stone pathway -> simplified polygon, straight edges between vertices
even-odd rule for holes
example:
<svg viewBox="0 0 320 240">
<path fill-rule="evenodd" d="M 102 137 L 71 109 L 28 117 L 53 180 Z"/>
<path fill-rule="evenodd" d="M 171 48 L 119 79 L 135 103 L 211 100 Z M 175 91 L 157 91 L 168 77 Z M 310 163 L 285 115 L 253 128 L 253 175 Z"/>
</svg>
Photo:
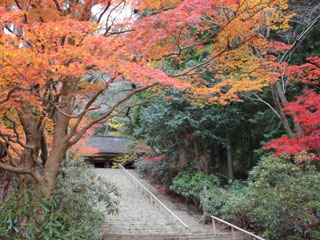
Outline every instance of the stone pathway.
<svg viewBox="0 0 320 240">
<path fill-rule="evenodd" d="M 134 240 L 136 239 L 143 240 L 211 240 L 246 240 L 245 236 L 236 232 L 233 239 L 230 232 L 220 232 L 215 236 L 213 236 L 213 231 L 209 226 L 202 225 L 185 211 L 182 210 L 163 195 L 159 194 L 157 190 L 145 180 L 140 178 L 134 170 L 129 170 L 135 177 L 155 195 L 186 224 L 188 225 L 188 229 L 183 228 L 181 224 L 169 217 L 167 212 L 159 209 L 155 204 L 151 202 L 149 197 L 142 195 L 140 191 L 123 171 L 118 169 L 96 169 L 97 174 L 114 183 L 118 188 L 122 196 L 120 200 L 118 215 L 107 215 L 105 223 L 101 226 L 104 234 L 102 239 L 109 240 Z"/>
</svg>

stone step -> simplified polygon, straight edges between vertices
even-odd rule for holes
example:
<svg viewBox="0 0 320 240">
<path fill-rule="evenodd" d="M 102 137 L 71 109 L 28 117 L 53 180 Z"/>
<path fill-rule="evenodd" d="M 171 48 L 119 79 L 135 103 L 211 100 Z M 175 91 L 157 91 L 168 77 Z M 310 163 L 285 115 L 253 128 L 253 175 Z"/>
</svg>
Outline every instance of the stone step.
<svg viewBox="0 0 320 240">
<path fill-rule="evenodd" d="M 158 191 L 146 181 L 138 176 L 139 175 L 130 169 L 130 173 L 132 174 L 179 217 L 190 227 L 186 230 L 180 223 L 166 212 L 155 206 L 150 199 L 150 197 L 142 194 L 139 188 L 136 188 L 128 176 L 123 173 L 122 170 L 114 169 L 97 169 L 96 173 L 110 181 L 115 183 L 119 190 L 122 196 L 120 200 L 119 209 L 119 214 L 112 216 L 106 215 L 106 222 L 100 226 L 104 234 L 102 239 L 115 240 L 191 240 L 232 240 L 232 236 L 230 232 L 226 233 L 217 230 L 217 234 L 215 237 L 211 227 L 200 224 L 195 218 L 191 216 L 183 209 L 179 208 L 166 197 L 158 193 Z M 241 233 L 235 232 L 234 236 L 234 240 L 246 240 Z"/>
<path fill-rule="evenodd" d="M 115 234 L 104 234 L 103 239 L 106 240 L 127 240 L 131 239 L 133 240 L 137 239 L 142 240 L 228 240 L 232 239 L 232 234 L 230 233 L 224 233 L 226 234 L 221 233 L 223 234 L 218 234 L 215 236 L 208 234 L 187 235 L 167 234 L 123 234 L 119 235 Z M 235 233 L 234 236 L 234 240 L 246 240 L 242 234 Z"/>
</svg>

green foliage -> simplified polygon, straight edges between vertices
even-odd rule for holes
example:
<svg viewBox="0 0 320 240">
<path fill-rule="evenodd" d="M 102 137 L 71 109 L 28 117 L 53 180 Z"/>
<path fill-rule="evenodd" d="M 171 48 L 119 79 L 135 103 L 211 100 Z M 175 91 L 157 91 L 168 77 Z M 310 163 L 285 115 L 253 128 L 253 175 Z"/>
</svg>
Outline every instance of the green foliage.
<svg viewBox="0 0 320 240">
<path fill-rule="evenodd" d="M 223 188 L 221 187 L 211 188 L 201 192 L 200 196 L 201 204 L 202 202 L 203 211 L 209 215 L 213 215 L 222 217 L 224 219 L 228 218 L 229 208 L 234 209 L 234 206 L 236 206 L 238 201 L 244 197 L 247 192 L 247 185 L 245 182 L 235 181 L 237 180 L 231 182 Z"/>
<path fill-rule="evenodd" d="M 169 144 L 161 145 L 161 139 L 168 139 L 185 138 L 188 134 L 199 139 L 201 141 L 219 142 L 225 138 L 222 128 L 227 128 L 231 130 L 236 129 L 240 124 L 240 122 L 244 120 L 245 116 L 241 110 L 236 105 L 227 107 L 219 106 L 201 106 L 193 104 L 190 100 L 183 98 L 183 92 L 173 90 L 169 90 L 166 94 L 175 96 L 174 97 L 173 101 L 162 104 L 152 104 L 142 110 L 140 117 L 140 127 L 136 129 L 135 136 L 138 137 L 144 137 L 150 141 L 151 145 L 158 145 L 162 148 L 166 148 Z M 161 96 L 158 100 L 163 100 L 165 96 Z"/>
<path fill-rule="evenodd" d="M 167 159 L 165 159 L 159 162 L 147 162 L 141 161 L 139 160 L 135 161 L 135 168 L 139 173 L 144 175 L 150 178 L 154 181 L 159 184 L 163 184 L 164 188 L 168 189 L 172 182 L 172 180 L 176 175 L 177 174 L 177 170 L 175 165 L 171 163 L 169 163 Z"/>
<path fill-rule="evenodd" d="M 226 132 L 230 132 L 233 135 L 239 134 L 239 127 L 245 126 L 246 115 L 241 109 L 239 104 L 233 104 L 229 106 L 219 106 L 221 105 L 212 106 L 206 105 L 202 106 L 195 104 L 190 100 L 183 97 L 183 92 L 171 89 L 165 94 L 173 97 L 172 101 L 163 103 L 151 104 L 144 108 L 140 108 L 139 124 L 135 129 L 134 137 L 138 139 L 143 139 L 154 149 L 157 154 L 163 154 L 169 157 L 173 160 L 178 161 L 182 149 L 184 149 L 186 159 L 194 159 L 195 155 L 195 145 L 197 145 L 199 156 L 205 156 L 210 161 L 215 160 L 218 162 L 216 151 L 220 148 L 226 148 Z M 164 100 L 164 96 L 160 96 L 159 100 Z M 215 163 L 210 165 L 214 168 L 217 164 Z M 241 152 L 241 155 L 246 155 Z"/>
<path fill-rule="evenodd" d="M 225 215 L 230 220 L 240 220 L 244 223 L 250 226 L 254 226 L 256 230 L 259 229 L 263 232 L 263 236 L 270 240 L 285 239 L 319 239 L 320 233 L 319 220 L 320 222 L 320 173 L 313 164 L 305 162 L 303 165 L 297 165 L 291 162 L 286 157 L 278 158 L 270 156 L 261 159 L 258 165 L 250 173 L 250 182 L 245 195 L 239 198 L 235 204 L 231 204 L 229 209 L 225 209 Z"/>
<path fill-rule="evenodd" d="M 45 240 L 58 239 L 64 240 L 77 239 L 97 240 L 101 238 L 100 224 L 105 220 L 104 212 L 100 212 L 97 203 L 99 202 L 105 206 L 106 213 L 113 214 L 117 213 L 117 199 L 118 193 L 114 185 L 107 182 L 100 178 L 96 179 L 95 175 L 88 165 L 81 161 L 75 162 L 69 162 L 63 167 L 61 175 L 58 180 L 57 188 L 50 198 L 47 199 L 36 191 L 32 190 L 11 193 L 0 207 L 0 239 L 8 240 L 29 239 Z"/>
<path fill-rule="evenodd" d="M 199 196 L 202 191 L 208 189 L 214 189 L 219 187 L 220 182 L 218 177 L 212 174 L 208 175 L 206 175 L 202 173 L 196 173 L 188 171 L 182 171 L 178 173 L 178 174 L 173 180 L 170 189 L 174 191 L 184 197 L 188 199 L 190 199 L 194 202 L 195 206 L 199 207 L 200 200 Z"/>
</svg>

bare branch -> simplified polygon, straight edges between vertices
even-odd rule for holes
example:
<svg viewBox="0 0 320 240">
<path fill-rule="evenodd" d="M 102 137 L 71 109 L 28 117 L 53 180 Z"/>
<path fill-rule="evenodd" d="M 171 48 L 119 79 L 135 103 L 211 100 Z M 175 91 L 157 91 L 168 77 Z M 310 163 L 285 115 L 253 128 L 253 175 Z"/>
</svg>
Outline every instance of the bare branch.
<svg viewBox="0 0 320 240">
<path fill-rule="evenodd" d="M 98 97 L 99 96 L 105 91 L 105 89 L 101 89 L 103 90 L 98 91 L 86 105 L 83 111 L 79 114 L 77 118 L 78 118 L 76 123 L 75 124 L 70 130 L 69 135 L 72 136 L 75 132 L 77 128 L 80 124 L 83 118 L 88 111 L 90 111 L 90 109 L 93 109 L 89 107 L 95 102 L 95 101 Z"/>
<path fill-rule="evenodd" d="M 54 0 L 54 2 L 58 11 L 61 12 L 62 12 L 62 9 L 61 9 L 59 4 L 57 0 Z"/>
<path fill-rule="evenodd" d="M 113 25 L 114 21 L 114 18 L 110 26 L 108 26 L 108 23 L 111 16 L 111 13 L 117 8 L 124 2 L 126 1 L 123 0 L 119 2 L 116 6 L 112 8 L 108 15 L 108 16 L 106 20 L 106 30 L 104 34 L 102 35 L 107 36 L 108 33 L 111 29 Z"/>
<path fill-rule="evenodd" d="M 279 119 L 281 119 L 281 118 L 279 114 L 269 103 L 265 101 L 260 97 L 256 94 L 252 94 L 257 98 L 253 98 L 249 96 L 248 98 L 255 101 L 259 101 L 265 104 L 276 114 Z"/>
<path fill-rule="evenodd" d="M 0 168 L 4 169 L 5 170 L 13 173 L 22 174 L 28 174 L 32 175 L 32 172 L 30 168 L 22 167 L 15 167 L 5 164 L 1 162 L 0 163 Z"/>
<path fill-rule="evenodd" d="M 17 0 L 14 0 L 17 6 L 20 10 L 24 10 L 23 9 Z"/>
<path fill-rule="evenodd" d="M 109 117 L 118 106 L 128 100 L 133 96 L 138 93 L 144 91 L 157 85 L 159 85 L 159 83 L 153 83 L 153 84 L 137 89 L 136 89 L 129 93 L 124 97 L 115 103 L 111 109 L 101 116 L 93 120 L 80 130 L 77 134 L 78 135 L 71 140 L 70 139 L 72 138 L 76 130 L 75 128 L 67 137 L 67 140 L 70 140 L 69 143 L 71 145 L 77 143 L 86 132 L 89 129 L 94 125 Z"/>
<path fill-rule="evenodd" d="M 289 48 L 281 58 L 279 61 L 279 63 L 282 63 L 288 55 L 296 50 L 296 49 L 301 43 L 308 34 L 317 23 L 320 19 L 320 15 L 318 15 L 307 27 L 295 40 L 293 44 L 292 43 L 290 50 Z"/>
<path fill-rule="evenodd" d="M 0 160 L 0 168 L 4 169 L 4 170 L 12 173 L 21 174 L 28 174 L 32 176 L 37 182 L 40 182 L 42 180 L 42 176 L 39 173 L 35 168 L 22 167 L 18 166 L 13 166 L 3 163 Z"/>
<path fill-rule="evenodd" d="M 145 101 L 138 103 L 130 105 L 125 106 L 123 107 L 119 110 L 118 110 L 116 114 L 112 115 L 111 115 L 105 119 L 104 119 L 98 123 L 103 123 L 113 118 L 118 116 L 119 115 L 124 112 L 124 110 L 138 106 L 140 106 L 146 103 L 165 103 L 165 101 L 151 100 L 145 100 Z"/>
<path fill-rule="evenodd" d="M 90 108 L 85 110 L 79 114 L 77 115 L 72 115 L 67 113 L 61 109 L 58 105 L 59 104 L 54 103 L 54 102 L 43 98 L 39 98 L 40 100 L 50 104 L 51 105 L 55 108 L 58 112 L 66 117 L 71 118 L 78 118 L 83 114 L 87 113 L 87 112 L 99 109 L 101 107 Z"/>
<path fill-rule="evenodd" d="M 171 77 L 177 77 L 175 78 L 179 77 L 184 76 L 195 70 L 200 67 L 208 64 L 216 58 L 220 56 L 228 50 L 228 46 L 226 47 L 221 51 L 217 54 L 211 57 L 205 61 L 193 67 L 187 69 L 183 71 L 176 74 L 168 75 Z"/>
<path fill-rule="evenodd" d="M 1 104 L 9 100 L 11 96 L 14 92 L 18 90 L 25 91 L 29 91 L 29 89 L 27 89 L 20 87 L 15 87 L 9 90 L 5 99 L 0 100 L 0 104 Z"/>
<path fill-rule="evenodd" d="M 131 32 L 136 30 L 133 29 L 129 29 L 127 30 L 123 30 L 119 31 L 111 32 L 103 36 L 108 37 L 109 36 L 121 34 Z"/>
<path fill-rule="evenodd" d="M 16 120 L 14 120 L 7 116 L 4 116 L 4 118 L 11 122 L 13 124 L 13 128 L 14 132 L 16 135 L 17 139 L 20 139 L 19 134 L 17 131 L 16 126 L 17 125 L 15 121 Z"/>
<path fill-rule="evenodd" d="M 34 149 L 34 146 L 33 145 L 29 145 L 25 144 L 19 139 L 17 137 L 11 136 L 11 135 L 0 132 L 0 136 L 4 138 L 6 137 L 8 140 L 9 141 L 15 143 L 17 143 L 23 147 L 23 148 L 30 149 L 30 150 Z"/>
<path fill-rule="evenodd" d="M 174 9 L 175 7 L 176 6 L 172 5 L 170 6 L 169 6 L 165 8 L 159 9 L 161 10 L 154 11 L 151 13 L 146 16 L 151 16 L 159 14 L 166 11 Z"/>
<path fill-rule="evenodd" d="M 111 5 L 111 0 L 110 2 L 109 0 L 107 5 L 102 12 L 99 17 L 97 21 L 97 23 L 101 23 L 100 22 L 103 16 L 109 8 Z"/>
</svg>

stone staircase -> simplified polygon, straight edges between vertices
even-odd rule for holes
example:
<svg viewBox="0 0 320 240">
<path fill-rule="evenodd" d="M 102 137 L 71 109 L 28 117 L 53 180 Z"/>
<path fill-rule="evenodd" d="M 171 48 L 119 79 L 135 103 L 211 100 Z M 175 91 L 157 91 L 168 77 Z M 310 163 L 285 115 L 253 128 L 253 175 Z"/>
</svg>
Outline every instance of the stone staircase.
<svg viewBox="0 0 320 240">
<path fill-rule="evenodd" d="M 171 202 L 166 197 L 162 195 L 146 181 L 142 179 L 132 170 L 129 171 L 134 176 L 155 195 L 189 227 L 187 229 L 157 204 L 151 201 L 149 197 L 141 193 L 140 189 L 136 187 L 127 175 L 121 169 L 95 169 L 96 173 L 101 176 L 114 183 L 119 189 L 121 196 L 118 215 L 106 215 L 106 222 L 101 226 L 104 240 L 246 240 L 249 238 L 239 232 L 235 232 L 233 238 L 231 232 L 223 231 L 217 232 L 215 237 L 211 226 L 200 224 L 197 220 Z"/>
</svg>

